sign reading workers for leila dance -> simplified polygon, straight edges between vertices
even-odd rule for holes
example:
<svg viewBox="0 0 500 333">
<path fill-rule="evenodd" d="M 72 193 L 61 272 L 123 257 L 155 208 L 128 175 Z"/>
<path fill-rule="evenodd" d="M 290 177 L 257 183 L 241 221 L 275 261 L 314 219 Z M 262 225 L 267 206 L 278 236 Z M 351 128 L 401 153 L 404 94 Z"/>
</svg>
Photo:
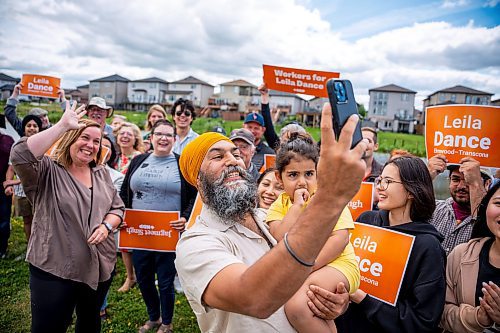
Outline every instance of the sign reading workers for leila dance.
<svg viewBox="0 0 500 333">
<path fill-rule="evenodd" d="M 21 94 L 41 97 L 50 98 L 58 98 L 58 90 L 61 84 L 61 79 L 59 78 L 48 76 L 33 74 L 23 74 L 21 81 L 24 87 L 20 90 Z"/>
<path fill-rule="evenodd" d="M 126 209 L 124 219 L 127 225 L 120 230 L 118 247 L 122 249 L 140 249 L 164 252 L 174 252 L 180 235 L 179 231 L 170 227 L 170 222 L 180 219 L 180 213 L 177 211 L 151 211 L 130 209 Z"/>
<path fill-rule="evenodd" d="M 350 230 L 349 241 L 353 245 L 356 259 L 358 262 L 361 276 L 360 281 L 360 288 L 371 296 L 391 305 L 395 306 L 412 248 L 414 240 L 414 236 L 383 228 L 361 223 L 354 222 L 355 228 Z"/>
<path fill-rule="evenodd" d="M 317 97 L 328 97 L 328 93 L 326 87 L 326 82 L 332 78 L 339 78 L 340 74 L 337 72 L 330 72 L 310 70 L 281 67 L 267 65 L 263 65 L 264 77 L 264 81 L 269 89 L 292 93 L 297 93 L 309 95 Z"/>
<path fill-rule="evenodd" d="M 435 106 L 426 108 L 426 122 L 425 137 L 427 156 L 429 158 L 438 154 L 444 154 L 450 164 L 459 164 L 461 159 L 465 157 L 471 157 L 480 162 L 481 166 L 488 167 L 500 167 L 500 107 L 496 106 L 468 105 L 445 105 L 443 106 Z"/>
</svg>

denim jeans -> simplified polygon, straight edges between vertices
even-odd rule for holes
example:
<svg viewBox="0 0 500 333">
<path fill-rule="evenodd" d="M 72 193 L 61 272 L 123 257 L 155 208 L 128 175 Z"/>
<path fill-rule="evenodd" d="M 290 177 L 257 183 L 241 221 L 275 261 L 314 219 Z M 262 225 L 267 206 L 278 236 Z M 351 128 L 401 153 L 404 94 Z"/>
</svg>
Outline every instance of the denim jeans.
<svg viewBox="0 0 500 333">
<path fill-rule="evenodd" d="M 143 250 L 134 250 L 132 255 L 137 281 L 147 309 L 149 320 L 156 321 L 160 318 L 161 313 L 162 323 L 167 325 L 172 322 L 175 298 L 173 282 L 176 274 L 175 263 L 174 265 L 175 256 L 175 252 L 159 252 Z M 158 290 L 155 284 L 155 273 L 158 281 Z"/>
</svg>

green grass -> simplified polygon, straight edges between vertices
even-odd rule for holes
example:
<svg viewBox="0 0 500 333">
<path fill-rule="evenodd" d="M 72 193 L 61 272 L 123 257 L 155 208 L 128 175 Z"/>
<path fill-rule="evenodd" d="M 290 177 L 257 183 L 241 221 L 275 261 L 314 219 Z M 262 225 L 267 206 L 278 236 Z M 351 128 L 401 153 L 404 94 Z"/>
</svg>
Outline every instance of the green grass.
<svg viewBox="0 0 500 333">
<path fill-rule="evenodd" d="M 30 299 L 28 263 L 24 261 L 26 250 L 26 243 L 24 235 L 22 219 L 14 218 L 12 222 L 12 231 L 9 243 L 7 258 L 0 260 L 0 332 L 23 333 L 30 331 Z M 103 322 L 102 333 L 116 333 L 137 332 L 139 326 L 143 325 L 148 318 L 145 306 L 138 288 L 133 288 L 129 293 L 118 293 L 117 290 L 125 279 L 125 272 L 122 260 L 118 258 L 117 273 L 113 281 L 108 298 L 108 310 L 109 318 Z M 175 332 L 182 333 L 191 333 L 199 331 L 196 319 L 187 301 L 183 294 L 176 294 L 176 301 L 173 321 Z M 69 332 L 74 332 L 74 327 L 70 327 Z"/>
<path fill-rule="evenodd" d="M 405 149 L 411 153 L 418 156 L 425 156 L 425 147 L 424 136 L 399 133 L 385 132 L 379 132 L 378 136 L 379 148 L 379 152 L 389 153 L 392 149 Z M 213 119 L 211 118 L 197 118 L 193 123 L 193 130 L 198 133 L 203 133 L 209 131 L 216 126 L 221 126 L 225 128 L 227 135 L 234 129 L 242 127 L 242 121 L 225 121 L 220 118 Z M 134 123 L 144 130 L 147 112 L 116 110 L 115 114 L 125 115 L 129 121 Z M 39 107 L 46 108 L 49 112 L 49 119 L 53 123 L 58 121 L 62 114 L 59 103 L 46 104 Z M 39 106 L 23 103 L 18 103 L 18 114 L 22 117 L 33 107 Z M 306 127 L 307 131 L 312 135 L 317 142 L 320 138 L 320 128 Z M 278 133 L 282 126 L 278 125 L 274 128 Z M 4 102 L 0 102 L 0 108 L 3 109 Z"/>
</svg>

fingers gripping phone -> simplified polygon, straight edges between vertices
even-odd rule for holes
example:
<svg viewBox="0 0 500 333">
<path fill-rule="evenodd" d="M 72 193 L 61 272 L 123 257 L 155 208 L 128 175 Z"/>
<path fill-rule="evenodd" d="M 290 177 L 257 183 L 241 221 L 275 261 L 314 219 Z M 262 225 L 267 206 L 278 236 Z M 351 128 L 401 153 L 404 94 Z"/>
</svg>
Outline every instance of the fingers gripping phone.
<svg viewBox="0 0 500 333">
<path fill-rule="evenodd" d="M 333 126 L 336 138 L 338 140 L 340 133 L 348 118 L 353 114 L 358 114 L 357 104 L 355 100 L 352 85 L 349 80 L 338 80 L 330 79 L 327 83 L 327 88 L 329 99 L 332 109 Z M 361 126 L 361 122 L 358 122 L 353 135 L 351 148 L 353 148 L 358 142 L 362 140 Z"/>
</svg>

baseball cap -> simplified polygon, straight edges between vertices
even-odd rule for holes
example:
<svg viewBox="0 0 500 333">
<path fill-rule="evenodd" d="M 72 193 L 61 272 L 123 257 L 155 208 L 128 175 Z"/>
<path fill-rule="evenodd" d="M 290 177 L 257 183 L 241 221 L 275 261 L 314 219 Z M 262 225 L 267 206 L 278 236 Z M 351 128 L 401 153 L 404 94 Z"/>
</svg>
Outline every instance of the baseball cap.
<svg viewBox="0 0 500 333">
<path fill-rule="evenodd" d="M 253 145 L 255 140 L 254 136 L 249 130 L 241 128 L 242 129 L 236 129 L 232 131 L 230 137 L 228 138 L 232 141 L 236 140 L 234 139 L 239 139 L 243 140 L 249 144 Z"/>
<path fill-rule="evenodd" d="M 246 117 L 244 123 L 255 122 L 264 127 L 265 126 L 264 119 L 261 114 L 255 113 L 249 113 Z"/>
<path fill-rule="evenodd" d="M 113 113 L 113 107 L 109 106 L 106 105 L 106 101 L 103 98 L 99 97 L 92 97 L 89 102 L 86 108 L 88 109 L 91 106 L 96 106 L 102 109 L 107 110 L 107 118 L 111 117 L 111 116 Z"/>
<path fill-rule="evenodd" d="M 226 135 L 226 133 L 225 129 L 221 126 L 214 126 L 216 127 L 212 128 L 211 132 L 214 132 L 219 133 L 223 135 Z"/>
<path fill-rule="evenodd" d="M 28 113 L 28 115 L 39 116 L 37 117 L 48 115 L 48 111 L 44 109 L 40 108 L 32 108 Z"/>
</svg>

